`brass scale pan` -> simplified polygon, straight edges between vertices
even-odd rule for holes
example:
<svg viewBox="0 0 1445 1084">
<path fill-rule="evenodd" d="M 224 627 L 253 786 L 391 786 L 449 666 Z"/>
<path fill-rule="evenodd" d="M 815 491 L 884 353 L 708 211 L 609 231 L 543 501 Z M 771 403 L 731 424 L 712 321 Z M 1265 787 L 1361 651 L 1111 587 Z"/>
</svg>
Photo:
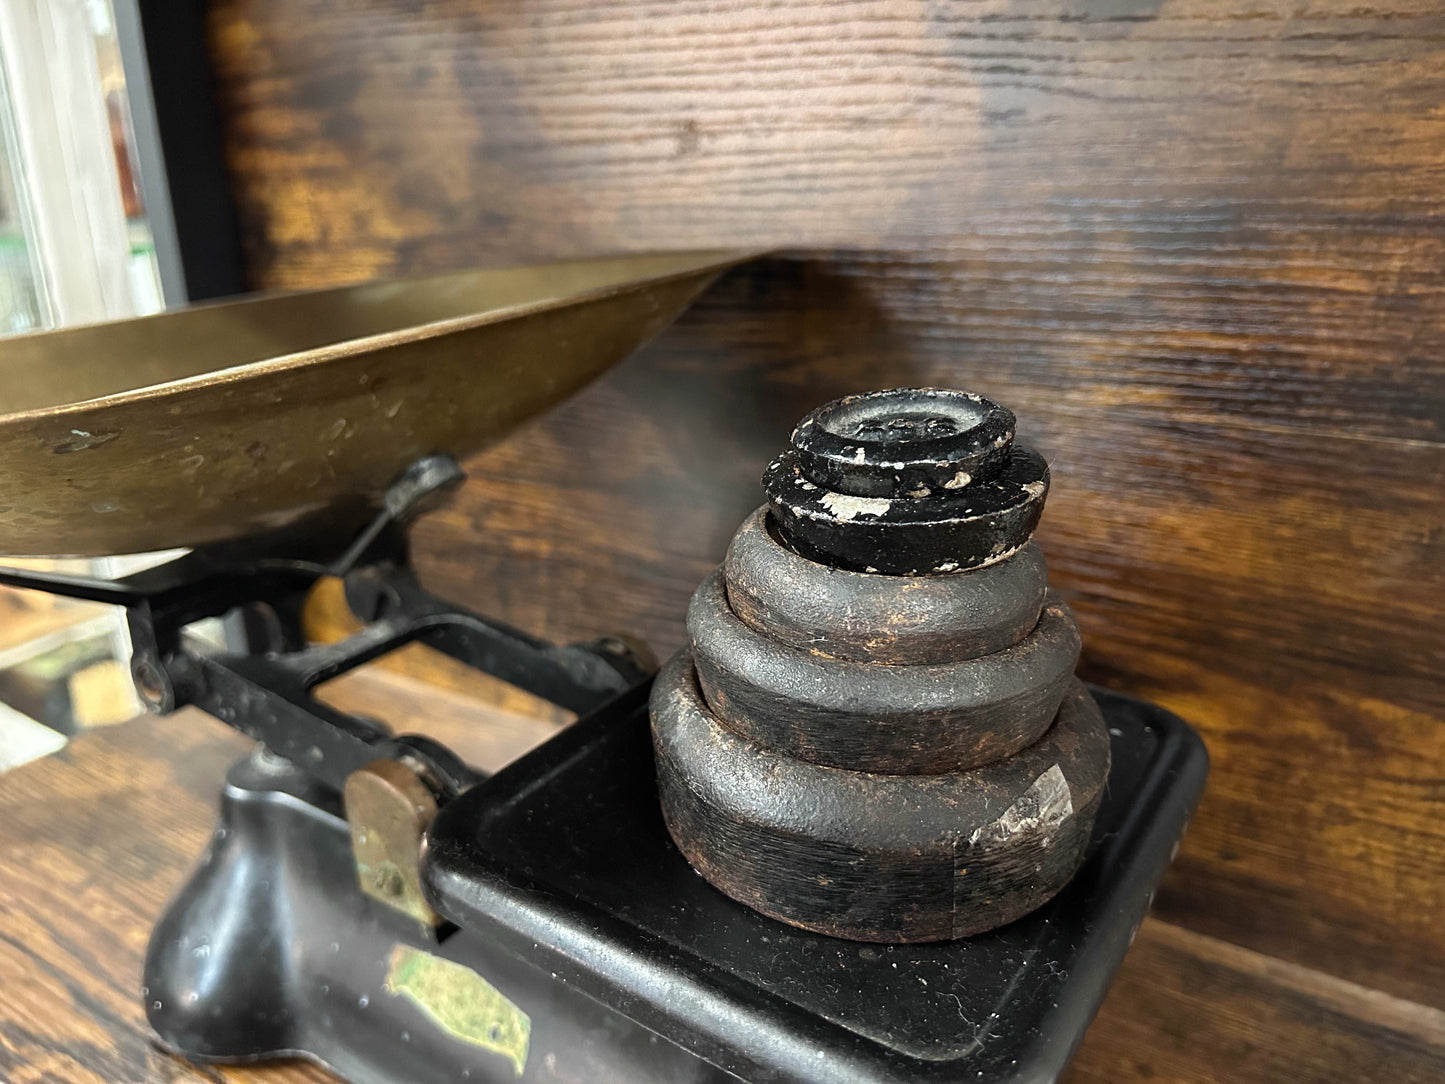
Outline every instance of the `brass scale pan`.
<svg viewBox="0 0 1445 1084">
<path fill-rule="evenodd" d="M 495 442 L 528 418 L 563 399 L 658 333 L 722 272 L 750 255 L 730 250 L 645 255 L 459 273 L 194 306 L 151 316 L 0 339 L 0 555 L 93 556 L 196 546 L 272 533 L 348 506 L 374 501 L 405 466 L 421 455 L 445 451 L 460 459 Z"/>
</svg>

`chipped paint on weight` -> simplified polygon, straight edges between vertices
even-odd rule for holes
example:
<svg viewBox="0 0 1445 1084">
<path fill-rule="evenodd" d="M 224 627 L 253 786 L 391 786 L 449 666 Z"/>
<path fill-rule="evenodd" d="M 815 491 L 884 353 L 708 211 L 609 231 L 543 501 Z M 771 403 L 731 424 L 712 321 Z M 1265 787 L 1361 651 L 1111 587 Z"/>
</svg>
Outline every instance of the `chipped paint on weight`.
<svg viewBox="0 0 1445 1084">
<path fill-rule="evenodd" d="M 1023 832 L 1035 832 L 1050 837 L 1074 812 L 1071 789 L 1060 767 L 1057 763 L 1037 777 L 1031 786 L 1011 804 L 1003 814 L 990 824 L 980 826 L 969 837 L 970 845 L 984 843 L 1002 843 Z"/>
<path fill-rule="evenodd" d="M 840 521 L 850 521 L 857 516 L 864 515 L 879 517 L 886 514 L 891 507 L 892 501 L 887 498 L 876 498 L 860 497 L 827 491 L 820 498 L 820 502 Z"/>
</svg>

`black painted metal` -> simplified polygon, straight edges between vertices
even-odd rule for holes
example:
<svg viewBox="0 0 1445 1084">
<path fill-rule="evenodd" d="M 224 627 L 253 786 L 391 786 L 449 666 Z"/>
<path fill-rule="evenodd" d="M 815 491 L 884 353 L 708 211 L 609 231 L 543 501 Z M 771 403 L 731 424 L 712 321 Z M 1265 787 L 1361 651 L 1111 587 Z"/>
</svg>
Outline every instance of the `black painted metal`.
<svg viewBox="0 0 1445 1084">
<path fill-rule="evenodd" d="M 449 458 L 429 455 L 408 469 L 387 493 L 382 507 L 337 559 L 249 557 L 200 550 L 117 582 L 17 569 L 0 569 L 0 583 L 125 606 L 132 643 L 131 671 L 141 698 L 161 713 L 192 703 L 261 743 L 339 792 L 349 774 L 372 760 L 403 751 L 423 761 L 448 798 L 478 778 L 448 752 L 420 737 L 396 738 L 374 722 L 333 709 L 311 695 L 316 686 L 415 640 L 425 642 L 464 662 L 570 710 L 586 713 L 645 678 L 651 667 L 617 640 L 558 647 L 443 601 L 423 590 L 407 563 L 403 526 L 422 504 L 453 487 L 462 475 Z M 340 643 L 305 647 L 299 623 L 304 598 L 322 576 L 345 571 L 348 596 L 368 623 L 358 632 Z M 259 608 L 268 615 L 266 636 L 273 641 L 247 653 L 213 652 L 185 635 L 187 626 L 201 619 L 241 612 L 255 616 Z"/>
<path fill-rule="evenodd" d="M 957 489 L 922 497 L 857 497 L 823 489 L 808 479 L 794 449 L 782 453 L 764 470 L 763 485 L 784 537 L 801 555 L 825 564 L 854 571 L 901 575 L 920 575 L 956 572 L 985 565 L 1014 553 L 1029 540 L 1042 514 L 1049 480 L 1047 464 L 1037 452 L 1014 443 L 998 476 Z"/>
<path fill-rule="evenodd" d="M 535 964 L 468 930 L 454 930 L 436 945 L 417 922 L 359 891 L 349 834 L 334 792 L 285 760 L 258 753 L 233 767 L 222 795 L 218 827 L 196 871 L 158 924 L 148 951 L 143 982 L 147 1019 L 165 1047 L 195 1061 L 244 1062 L 299 1055 L 329 1066 L 354 1084 L 451 1084 L 492 1081 L 717 1081 L 726 1075 L 540 970 Z M 389 959 L 396 946 L 407 946 L 467 965 L 530 1017 L 531 1039 L 526 1072 L 519 1078 L 507 1057 L 450 1035 L 416 1003 L 387 987 Z"/>
<path fill-rule="evenodd" d="M 459 928 L 433 946 L 415 922 L 363 895 L 356 886 L 347 833 L 332 792 L 282 760 L 256 755 L 234 768 L 223 794 L 219 828 L 195 875 L 158 927 L 146 965 L 147 1015 L 165 1046 L 196 1060 L 245 1061 L 294 1053 L 323 1061 L 353 1082 L 624 1080 L 638 1084 L 719 1080 L 729 1071 L 754 1081 L 1047 1081 L 1056 1078 L 1100 1002 L 1202 788 L 1207 763 L 1202 745 L 1185 723 L 1143 702 L 1096 690 L 1114 744 L 1113 770 L 1084 866 L 1069 887 L 1042 910 L 991 933 L 944 945 L 878 946 L 841 941 L 784 926 L 726 898 L 694 873 L 666 835 L 656 800 L 643 687 L 580 723 L 449 804 L 431 831 L 427 879 L 430 897 Z M 505 1058 L 449 1035 L 415 1004 L 386 990 L 387 959 L 398 943 L 436 953 L 473 969 L 530 1017 L 532 1044 L 520 1079 Z"/>
<path fill-rule="evenodd" d="M 729 899 L 696 874 L 670 840 L 660 812 L 640 659 L 614 641 L 559 649 L 430 597 L 409 572 L 401 529 L 407 508 L 384 508 L 361 533 L 200 552 L 117 583 L 0 569 L 0 582 L 121 604 L 129 610 L 137 685 L 159 711 L 194 702 L 268 746 L 233 769 L 222 797 L 220 825 L 199 867 L 158 926 L 147 956 L 145 999 L 150 1022 L 165 1045 L 194 1060 L 249 1061 L 296 1054 L 323 1062 L 357 1083 L 611 1079 L 647 1084 L 727 1079 L 826 1081 L 1053 1080 L 1095 1012 L 1202 789 L 1208 758 L 1188 725 L 1148 704 L 1097 691 L 1113 744 L 1113 766 L 1083 867 L 1057 897 L 1017 922 L 965 940 L 926 945 L 860 945 L 783 925 Z M 488 780 L 424 737 L 392 737 L 373 723 L 331 710 L 309 696 L 316 684 L 415 638 L 590 716 Z M 424 880 L 431 902 L 455 925 L 435 933 L 361 892 L 338 792 L 347 772 L 380 755 L 421 760 L 446 793 L 424 850 Z M 464 1039 L 386 981 L 398 945 L 462 964 L 529 1018 L 531 1040 L 523 1072 L 486 1044 Z M 300 600 L 331 568 L 346 570 L 349 599 L 368 624 L 342 644 L 300 647 Z M 185 637 L 186 624 L 240 610 L 260 637 L 251 654 L 208 654 Z"/>
<path fill-rule="evenodd" d="M 469 931 L 534 962 L 538 967 L 711 1062 L 752 1080 L 865 1081 L 1045 1081 L 1059 1073 L 1097 1008 L 1202 789 L 1208 761 L 1198 737 L 1178 718 L 1137 700 L 1095 690 L 1110 730 L 1114 765 L 1085 862 L 1072 882 L 1045 907 L 999 930 L 947 944 L 878 946 L 844 941 L 785 926 L 727 898 L 695 873 L 668 837 L 658 809 L 646 714 L 610 710 L 583 721 L 467 793 L 442 812 L 429 837 L 427 878 L 439 910 Z"/>
<path fill-rule="evenodd" d="M 838 398 L 810 412 L 793 430 L 790 440 L 807 480 L 821 488 L 849 495 L 875 497 L 924 497 L 992 479 L 1004 468 L 1016 425 L 1013 412 L 981 396 L 949 389 L 906 387 Z"/>
<path fill-rule="evenodd" d="M 763 474 L 763 483 L 780 536 L 802 556 L 831 567 L 857 572 L 915 576 L 954 573 L 991 564 L 1012 555 L 1028 542 L 1043 510 L 1049 482 L 1048 465 L 1037 453 L 1014 443 L 1015 417 L 1011 411 L 979 395 L 949 389 L 903 388 L 843 397 L 813 410 L 792 431 L 790 448 L 773 460 Z"/>
</svg>

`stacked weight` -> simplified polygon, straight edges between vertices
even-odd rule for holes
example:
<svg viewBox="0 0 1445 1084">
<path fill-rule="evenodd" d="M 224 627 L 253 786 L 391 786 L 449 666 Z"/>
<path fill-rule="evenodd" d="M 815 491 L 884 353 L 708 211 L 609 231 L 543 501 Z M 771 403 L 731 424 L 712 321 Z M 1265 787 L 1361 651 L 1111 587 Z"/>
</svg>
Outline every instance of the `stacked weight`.
<svg viewBox="0 0 1445 1084">
<path fill-rule="evenodd" d="M 1109 739 L 1099 710 L 1073 673 L 1081 645 L 1068 607 L 1047 588 L 1045 562 L 1031 538 L 1047 497 L 1048 469 L 1037 453 L 1014 444 L 1014 415 L 981 397 L 932 388 L 849 396 L 805 417 L 763 479 L 770 500 L 739 527 L 722 566 L 700 585 L 687 612 L 690 645 L 671 660 L 654 685 L 652 717 L 662 809 L 671 836 L 694 867 L 724 893 L 776 919 L 831 935 L 867 941 L 910 942 L 951 939 L 1000 926 L 1043 904 L 1067 882 L 1081 861 L 1108 773 Z"/>
</svg>

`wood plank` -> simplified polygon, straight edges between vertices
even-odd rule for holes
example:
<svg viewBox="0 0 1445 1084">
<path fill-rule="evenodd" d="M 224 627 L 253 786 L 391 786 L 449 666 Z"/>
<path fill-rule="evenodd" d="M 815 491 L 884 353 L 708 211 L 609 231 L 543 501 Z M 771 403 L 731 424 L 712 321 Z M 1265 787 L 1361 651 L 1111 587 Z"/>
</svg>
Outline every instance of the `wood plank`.
<svg viewBox="0 0 1445 1084">
<path fill-rule="evenodd" d="M 1112 990 L 1063 1079 L 1070 1083 L 1163 1080 L 1184 1084 L 1244 1081 L 1294 1082 L 1375 1080 L 1414 1084 L 1430 1084 L 1445 1075 L 1445 1014 L 1153 919 L 1145 922 Z"/>
<path fill-rule="evenodd" d="M 160 721 L 149 717 L 81 735 L 61 752 L 0 776 L 0 987 L 0 1078 L 20 1084 L 124 1084 L 166 1081 L 290 1082 L 320 1084 L 335 1078 L 302 1063 L 278 1070 L 189 1066 L 154 1047 L 142 1014 L 141 971 L 149 930 L 210 837 L 219 785 L 227 765 L 246 749 L 246 741 L 190 710 Z"/>
<path fill-rule="evenodd" d="M 945 334 L 992 365 L 1069 385 L 1070 398 L 1119 381 L 1121 338 L 1139 361 L 1124 372 L 1129 384 L 1180 395 L 1192 409 L 1244 413 L 1285 424 L 1336 424 L 1389 436 L 1439 436 L 1440 413 L 1412 393 L 1440 371 L 1441 245 L 1434 175 L 1445 155 L 1445 120 L 1433 109 L 1445 20 L 1431 4 L 1326 4 L 1301 14 L 1283 2 L 1131 4 L 1075 2 L 1028 14 L 998 3 L 927 7 L 870 0 L 793 0 L 761 9 L 669 0 L 490 4 L 445 2 L 343 9 L 320 0 L 227 0 L 214 18 L 234 167 L 261 282 L 295 284 L 552 253 L 716 242 L 864 250 L 864 290 L 890 319 L 924 337 Z"/>
<path fill-rule="evenodd" d="M 539 718 L 440 686 L 424 684 L 407 671 L 371 663 L 346 673 L 315 690 L 317 699 L 338 709 L 380 720 L 398 734 L 424 733 L 443 742 L 468 763 L 492 771 L 517 758 L 562 728 L 550 709 Z M 433 665 L 440 654 L 422 656 L 418 667 Z M 407 657 L 415 661 L 416 654 L 408 652 Z"/>
<path fill-rule="evenodd" d="M 1041 540 L 1086 629 L 1086 675 L 1160 700 L 1201 726 L 1216 761 L 1213 784 L 1159 906 L 1173 921 L 1400 995 L 1445 1005 L 1445 774 L 1445 505 L 1445 259 L 1438 184 L 1445 161 L 1445 14 L 1423 0 L 1349 2 L 1064 0 L 1041 10 L 990 0 L 964 5 L 789 0 L 763 7 L 685 0 L 422 1 L 341 6 L 317 0 L 221 0 L 211 19 L 236 187 L 257 284 L 298 286 L 512 259 L 704 244 L 776 244 L 794 254 L 735 275 L 669 335 L 565 408 L 480 461 L 458 505 L 420 528 L 419 556 L 434 588 L 526 628 L 564 640 L 618 628 L 675 646 L 685 599 L 758 496 L 756 475 L 804 410 L 846 390 L 915 383 L 962 385 L 1008 402 L 1054 465 L 1055 487 Z"/>
</svg>

